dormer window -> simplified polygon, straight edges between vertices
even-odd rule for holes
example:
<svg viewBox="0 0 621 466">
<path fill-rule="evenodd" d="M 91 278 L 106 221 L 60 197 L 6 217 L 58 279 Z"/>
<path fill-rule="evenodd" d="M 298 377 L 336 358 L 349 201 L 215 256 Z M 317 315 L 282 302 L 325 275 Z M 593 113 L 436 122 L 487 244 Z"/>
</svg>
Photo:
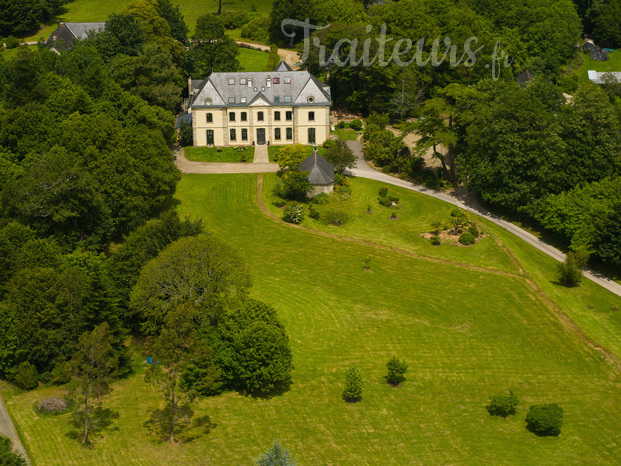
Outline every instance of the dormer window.
<svg viewBox="0 0 621 466">
<path fill-rule="evenodd" d="M 212 105 L 212 100 L 211 98 L 207 98 L 204 100 L 204 104 L 207 105 Z"/>
<path fill-rule="evenodd" d="M 308 96 L 307 98 L 307 102 L 312 104 L 313 102 L 314 104 L 314 96 L 310 95 L 312 96 Z"/>
<path fill-rule="evenodd" d="M 292 101 L 292 97 L 290 96 L 285 96 L 284 98 L 284 102 L 290 102 Z"/>
<path fill-rule="evenodd" d="M 247 82 L 246 78 L 240 78 L 239 84 L 242 85 L 246 85 L 247 83 Z"/>
<path fill-rule="evenodd" d="M 235 83 L 235 79 L 233 78 L 229 78 L 228 80 L 228 84 L 230 85 L 234 85 Z"/>
<path fill-rule="evenodd" d="M 283 80 L 284 84 L 291 84 L 291 78 L 289 77 L 285 77 Z"/>
<path fill-rule="evenodd" d="M 228 99 L 228 103 L 230 104 L 234 104 L 235 102 L 235 97 L 229 97 Z"/>
<path fill-rule="evenodd" d="M 276 77 L 274 78 L 273 79 L 273 83 L 276 84 L 280 84 L 280 78 Z"/>
<path fill-rule="evenodd" d="M 271 87 L 272 82 L 270 77 L 269 75 L 266 79 L 266 85 L 268 88 Z"/>
<path fill-rule="evenodd" d="M 247 102 L 247 98 L 245 97 L 241 97 L 240 99 L 240 103 L 245 103 Z"/>
<path fill-rule="evenodd" d="M 248 87 L 251 88 L 252 86 L 252 78 L 249 77 L 247 80 Z"/>
</svg>

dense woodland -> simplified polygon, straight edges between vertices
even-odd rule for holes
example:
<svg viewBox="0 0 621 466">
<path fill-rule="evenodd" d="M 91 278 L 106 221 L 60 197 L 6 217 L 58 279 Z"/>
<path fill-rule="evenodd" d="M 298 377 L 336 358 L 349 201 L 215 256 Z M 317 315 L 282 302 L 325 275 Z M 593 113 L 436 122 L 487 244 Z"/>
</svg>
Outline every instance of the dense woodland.
<svg viewBox="0 0 621 466">
<path fill-rule="evenodd" d="M 285 44 L 290 40 L 278 31 L 283 17 L 333 25 L 314 34 L 330 49 L 342 38 L 373 39 L 385 22 L 389 36 L 417 38 L 449 37 L 456 45 L 475 35 L 483 48 L 475 67 L 413 66 L 330 67 L 321 66 L 316 48 L 305 66 L 330 84 L 335 105 L 366 113 L 365 154 L 378 165 L 417 177 L 425 170 L 419 153 L 433 147 L 444 168 L 433 176 L 450 183 L 462 182 L 496 207 L 536 222 L 561 236 L 571 248 L 584 248 L 617 269 L 621 266 L 621 86 L 580 84 L 566 70 L 581 53 L 577 47 L 583 30 L 612 45 L 621 45 L 620 0 L 573 3 L 569 0 L 504 2 L 476 0 L 404 0 L 379 4 L 354 0 L 274 1 L 271 18 L 262 18 L 255 13 L 200 16 L 192 38 L 179 10 L 168 0 L 135 0 L 107 19 L 106 30 L 55 54 L 41 45 L 37 50 L 20 48 L 15 58 L 0 62 L 0 376 L 28 389 L 40 383 L 63 384 L 75 379 L 83 408 L 86 442 L 91 399 L 107 391 L 109 380 L 129 374 L 131 357 L 151 355 L 161 364 L 153 365 L 148 379 L 162 388 L 168 403 L 167 417 L 174 420 L 183 401 L 228 390 L 264 395 L 287 389 L 293 367 L 287 336 L 272 306 L 248 298 L 252 277 L 235 251 L 209 235 L 209 226 L 179 218 L 171 203 L 179 177 L 169 146 L 175 139 L 174 113 L 179 109 L 187 75 L 204 77 L 211 71 L 237 71 L 237 45 L 225 32 L 245 24 L 248 37 Z M 53 15 L 63 2 L 0 2 L 0 35 L 25 34 Z M 496 81 L 491 76 L 492 53 L 498 40 L 513 60 Z M 400 122 L 403 133 L 418 132 L 422 138 L 413 153 L 385 126 Z M 517 84 L 514 76 L 528 68 L 537 79 L 524 87 Z"/>
</svg>

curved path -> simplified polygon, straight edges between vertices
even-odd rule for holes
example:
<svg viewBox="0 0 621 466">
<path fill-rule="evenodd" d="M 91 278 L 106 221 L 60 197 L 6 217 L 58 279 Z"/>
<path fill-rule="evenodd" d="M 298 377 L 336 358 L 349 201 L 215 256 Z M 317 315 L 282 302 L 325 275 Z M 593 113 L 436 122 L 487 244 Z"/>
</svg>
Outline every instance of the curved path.
<svg viewBox="0 0 621 466">
<path fill-rule="evenodd" d="M 370 167 L 364 159 L 361 142 L 357 141 L 347 141 L 348 145 L 357 157 L 357 167 L 349 172 L 356 176 L 375 180 L 412 190 L 445 201 L 486 219 L 498 225 L 558 261 L 565 261 L 565 254 L 526 231 L 511 223 L 491 213 L 476 203 L 465 198 L 461 198 L 417 185 L 412 183 L 377 171 Z M 587 268 L 582 274 L 587 278 L 617 295 L 621 297 L 621 285 Z"/>
<path fill-rule="evenodd" d="M 565 254 L 526 231 L 515 225 L 489 212 L 477 203 L 470 200 L 423 187 L 377 171 L 369 166 L 364 159 L 361 142 L 357 140 L 346 142 L 357 157 L 357 167 L 349 171 L 351 175 L 383 182 L 421 193 L 438 199 L 459 207 L 484 218 L 503 228 L 549 256 L 559 261 L 565 261 Z M 217 174 L 278 172 L 278 164 L 274 163 L 213 163 L 188 161 L 185 157 L 182 148 L 177 148 L 175 152 L 177 165 L 182 173 Z M 585 277 L 621 297 L 621 285 L 590 269 L 586 269 L 583 273 Z"/>
</svg>

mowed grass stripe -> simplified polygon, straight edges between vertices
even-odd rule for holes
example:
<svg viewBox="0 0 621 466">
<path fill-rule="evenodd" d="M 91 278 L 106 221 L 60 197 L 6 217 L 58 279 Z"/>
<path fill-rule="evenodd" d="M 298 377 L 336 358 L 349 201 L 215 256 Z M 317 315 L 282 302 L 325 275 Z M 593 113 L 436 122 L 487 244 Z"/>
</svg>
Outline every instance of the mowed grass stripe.
<svg viewBox="0 0 621 466">
<path fill-rule="evenodd" d="M 253 296 L 275 306 L 289 334 L 295 365 L 291 390 L 268 401 L 231 394 L 200 400 L 194 407 L 197 416 L 208 415 L 218 427 L 190 443 L 172 446 L 154 443 L 143 426 L 151 410 L 160 406 L 158 395 L 142 381 L 139 364 L 136 375 L 115 384 L 104 405 L 121 413 L 117 431 L 108 431 L 93 450 L 86 450 L 64 436 L 68 427 L 59 418 L 34 418 L 32 408 L 33 402 L 58 390 L 48 388 L 9 396 L 9 403 L 25 432 L 35 432 L 27 442 L 40 464 L 249 464 L 277 438 L 290 449 L 299 464 L 509 463 L 514 464 L 570 463 L 613 464 L 621 457 L 619 377 L 575 333 L 567 330 L 525 280 L 417 259 L 374 247 L 294 229 L 266 217 L 257 207 L 255 175 L 184 175 L 177 192 L 180 214 L 204 219 L 208 229 L 237 249 L 248 263 L 254 277 Z M 557 402 L 566 410 L 566 423 L 560 438 L 541 439 L 526 431 L 524 418 L 530 403 Z M 502 393 L 512 388 L 522 399 L 517 415 L 507 420 L 491 418 L 484 409 L 489 395 Z M 345 368 L 354 363 L 361 367 L 364 377 L 363 402 L 349 405 L 340 399 Z M 388 386 L 384 379 L 386 361 L 395 354 L 410 363 L 407 382 L 398 388 Z M 549 267 L 536 256 L 534 265 L 521 264 L 541 284 L 537 269 Z M 372 272 L 364 272 L 361 258 L 373 255 Z M 520 262 L 527 261 L 529 251 L 515 250 Z M 43 435 L 57 438 L 56 447 L 43 441 Z M 502 243 L 514 249 L 509 237 L 499 235 Z M 418 206 L 433 215 L 434 207 Z"/>
</svg>

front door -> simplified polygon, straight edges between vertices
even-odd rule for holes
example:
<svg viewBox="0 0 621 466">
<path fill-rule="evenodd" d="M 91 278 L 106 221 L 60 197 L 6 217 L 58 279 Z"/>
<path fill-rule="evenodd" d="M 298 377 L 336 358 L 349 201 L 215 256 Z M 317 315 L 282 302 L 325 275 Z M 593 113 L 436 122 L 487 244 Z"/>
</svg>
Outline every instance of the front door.
<svg viewBox="0 0 621 466">
<path fill-rule="evenodd" d="M 212 130 L 207 130 L 206 133 L 206 143 L 209 147 L 210 146 L 214 145 L 214 131 Z"/>
<path fill-rule="evenodd" d="M 260 145 L 264 145 L 266 142 L 265 132 L 265 128 L 258 128 L 257 131 L 257 144 Z"/>
</svg>

